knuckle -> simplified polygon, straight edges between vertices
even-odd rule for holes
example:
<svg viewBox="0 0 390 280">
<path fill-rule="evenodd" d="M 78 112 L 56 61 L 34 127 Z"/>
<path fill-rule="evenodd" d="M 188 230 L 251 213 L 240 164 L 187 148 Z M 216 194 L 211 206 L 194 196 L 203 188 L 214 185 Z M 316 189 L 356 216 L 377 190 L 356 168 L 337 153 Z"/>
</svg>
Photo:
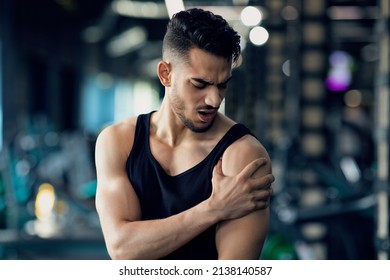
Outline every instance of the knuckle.
<svg viewBox="0 0 390 280">
<path fill-rule="evenodd" d="M 258 203 L 255 201 L 253 201 L 251 206 L 251 210 L 253 211 L 258 209 Z"/>
</svg>

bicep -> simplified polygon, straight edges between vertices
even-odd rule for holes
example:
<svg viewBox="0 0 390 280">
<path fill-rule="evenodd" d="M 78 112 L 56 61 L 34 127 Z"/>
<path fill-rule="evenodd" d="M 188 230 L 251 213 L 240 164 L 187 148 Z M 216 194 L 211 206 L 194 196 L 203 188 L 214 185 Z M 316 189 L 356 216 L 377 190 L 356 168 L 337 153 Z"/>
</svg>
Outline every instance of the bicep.
<svg viewBox="0 0 390 280">
<path fill-rule="evenodd" d="M 96 146 L 96 154 L 95 158 L 96 162 L 97 179 L 96 206 L 103 232 L 107 236 L 113 236 L 118 230 L 121 225 L 125 222 L 140 219 L 141 213 L 138 198 L 127 176 L 125 165 L 126 157 L 122 155 L 121 147 L 106 135 L 101 135 L 98 139 Z"/>
<path fill-rule="evenodd" d="M 218 259 L 239 259 L 243 260 L 248 259 L 258 259 L 260 256 L 261 250 L 268 231 L 269 223 L 269 208 L 263 210 L 259 210 L 251 213 L 241 218 L 232 220 L 225 221 L 219 224 L 217 228 L 216 240 L 216 244 L 218 252 Z"/>
<path fill-rule="evenodd" d="M 118 177 L 113 177 L 109 180 L 105 180 L 98 183 L 96 195 L 96 207 L 103 231 L 114 230 L 124 222 L 139 220 L 141 216 L 141 213 L 138 198 L 128 179 L 122 176 L 116 176 Z"/>
<path fill-rule="evenodd" d="M 256 211 L 237 219 L 224 221 L 218 225 L 216 236 L 216 245 L 220 259 L 258 259 L 269 228 L 269 208 L 265 209 Z M 270 159 L 266 150 L 253 136 L 248 136 L 234 144 L 227 150 L 223 156 L 223 173 L 228 176 L 233 176 L 237 174 L 248 164 L 257 158 L 262 157 L 267 158 L 268 163 L 255 172 L 254 177 L 258 177 L 263 176 L 272 172 Z"/>
</svg>

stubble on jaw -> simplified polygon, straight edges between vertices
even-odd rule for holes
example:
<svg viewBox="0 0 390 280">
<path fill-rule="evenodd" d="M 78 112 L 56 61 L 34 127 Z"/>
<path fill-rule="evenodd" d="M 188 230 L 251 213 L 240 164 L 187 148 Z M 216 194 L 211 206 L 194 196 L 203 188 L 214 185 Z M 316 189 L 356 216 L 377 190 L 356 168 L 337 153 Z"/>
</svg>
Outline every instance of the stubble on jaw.
<svg viewBox="0 0 390 280">
<path fill-rule="evenodd" d="M 184 126 L 191 130 L 193 132 L 197 133 L 201 133 L 205 132 L 210 129 L 213 123 L 212 121 L 208 126 L 204 127 L 197 127 L 190 119 L 185 117 L 184 113 L 185 109 L 186 108 L 182 99 L 175 93 L 175 89 L 170 93 L 172 94 L 170 99 L 173 112 L 175 113 L 182 122 Z"/>
</svg>

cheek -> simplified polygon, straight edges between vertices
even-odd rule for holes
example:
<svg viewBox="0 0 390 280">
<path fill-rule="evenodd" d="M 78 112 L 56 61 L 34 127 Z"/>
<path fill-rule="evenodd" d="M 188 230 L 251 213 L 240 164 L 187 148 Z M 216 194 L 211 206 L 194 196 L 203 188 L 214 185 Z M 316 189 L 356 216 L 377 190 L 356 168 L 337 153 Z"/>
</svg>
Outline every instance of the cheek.
<svg viewBox="0 0 390 280">
<path fill-rule="evenodd" d="M 182 110 L 194 108 L 198 106 L 201 106 L 205 104 L 206 92 L 197 89 L 190 83 L 185 82 L 177 83 L 177 82 L 172 84 L 170 95 L 170 99 L 172 103 L 178 108 Z M 223 90 L 223 99 L 226 92 Z"/>
<path fill-rule="evenodd" d="M 204 94 L 200 91 L 193 87 L 195 86 L 191 85 L 188 85 L 186 84 L 180 88 L 180 92 L 178 92 L 178 93 L 183 101 L 190 105 L 191 104 L 196 104 L 201 103 L 204 98 Z"/>
</svg>

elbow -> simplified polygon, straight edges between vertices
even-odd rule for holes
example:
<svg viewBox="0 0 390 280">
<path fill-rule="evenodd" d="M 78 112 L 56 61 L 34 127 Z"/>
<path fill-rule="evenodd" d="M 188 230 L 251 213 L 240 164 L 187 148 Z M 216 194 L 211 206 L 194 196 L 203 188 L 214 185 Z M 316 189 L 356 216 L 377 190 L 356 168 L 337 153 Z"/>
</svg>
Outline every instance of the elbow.
<svg viewBox="0 0 390 280">
<path fill-rule="evenodd" d="M 103 234 L 107 252 L 109 256 L 112 260 L 133 260 L 140 259 L 142 251 L 142 244 L 138 238 L 136 238 L 134 232 L 130 231 L 126 231 L 119 227 L 113 227 L 109 228 L 103 228 Z"/>
<path fill-rule="evenodd" d="M 125 258 L 124 249 L 123 251 L 119 245 L 109 244 L 107 244 L 107 250 L 109 255 L 112 260 L 123 260 L 127 259 Z"/>
<path fill-rule="evenodd" d="M 118 244 L 115 244 L 107 245 L 108 254 L 112 260 L 135 260 L 140 259 L 138 255 L 135 250 L 130 249 L 126 249 L 124 245 L 116 243 Z"/>
<path fill-rule="evenodd" d="M 109 230 L 103 231 L 106 247 L 109 257 L 113 260 L 136 260 L 142 258 L 142 244 L 140 240 L 135 232 L 128 230 L 124 230 L 123 228 L 116 226 L 118 227 L 112 227 L 113 230 Z"/>
<path fill-rule="evenodd" d="M 137 259 L 136 256 L 132 255 L 131 252 L 125 252 L 125 250 L 121 249 L 109 249 L 108 251 L 109 255 L 112 260 L 135 260 Z"/>
<path fill-rule="evenodd" d="M 119 250 L 109 249 L 108 251 L 109 255 L 112 260 L 124 260 L 128 259 L 126 258 L 124 253 L 120 251 L 122 251 L 123 250 Z"/>
</svg>

